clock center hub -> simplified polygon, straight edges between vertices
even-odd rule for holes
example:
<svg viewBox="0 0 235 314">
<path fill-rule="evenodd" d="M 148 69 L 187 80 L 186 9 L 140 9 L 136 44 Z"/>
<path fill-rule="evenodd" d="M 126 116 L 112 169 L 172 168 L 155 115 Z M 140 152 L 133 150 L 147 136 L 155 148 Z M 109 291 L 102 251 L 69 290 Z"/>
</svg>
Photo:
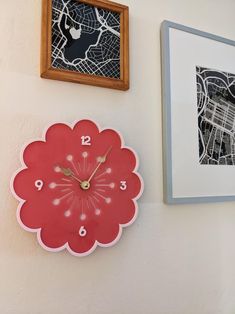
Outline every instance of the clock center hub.
<svg viewBox="0 0 235 314">
<path fill-rule="evenodd" d="M 82 181 L 80 184 L 81 189 L 86 190 L 88 190 L 90 187 L 90 183 L 87 181 Z"/>
</svg>

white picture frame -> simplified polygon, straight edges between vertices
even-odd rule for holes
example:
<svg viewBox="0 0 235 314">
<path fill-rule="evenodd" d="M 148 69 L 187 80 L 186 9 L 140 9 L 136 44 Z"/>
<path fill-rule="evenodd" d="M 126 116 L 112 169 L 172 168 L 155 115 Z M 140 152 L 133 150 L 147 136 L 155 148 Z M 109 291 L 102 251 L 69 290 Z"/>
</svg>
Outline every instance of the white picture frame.
<svg viewBox="0 0 235 314">
<path fill-rule="evenodd" d="M 235 95 L 230 99 L 230 89 L 235 90 L 235 41 L 234 41 L 169 21 L 163 21 L 161 28 L 162 67 L 163 101 L 163 143 L 164 201 L 169 204 L 227 201 L 235 201 L 235 157 L 233 149 L 235 145 L 233 137 L 233 123 L 235 126 Z M 227 125 L 228 118 L 222 115 L 219 122 L 210 116 L 208 112 L 212 110 L 209 106 L 211 102 L 215 104 L 213 108 L 214 114 L 218 116 L 218 110 L 230 107 L 233 113 L 229 115 L 231 127 Z M 218 92 L 212 88 L 218 83 Z M 219 77 L 227 78 L 229 84 Z M 214 137 L 214 143 L 208 136 Z M 199 83 L 202 76 L 204 83 Z M 219 105 L 225 100 L 225 105 Z M 209 70 L 206 77 L 204 72 Z"/>
</svg>

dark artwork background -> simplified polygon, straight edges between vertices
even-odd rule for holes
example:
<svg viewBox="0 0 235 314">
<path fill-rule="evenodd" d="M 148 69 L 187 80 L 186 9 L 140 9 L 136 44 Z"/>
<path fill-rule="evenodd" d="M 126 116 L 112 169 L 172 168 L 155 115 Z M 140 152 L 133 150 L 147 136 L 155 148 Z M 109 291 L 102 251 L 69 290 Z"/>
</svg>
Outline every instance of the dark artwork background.
<svg viewBox="0 0 235 314">
<path fill-rule="evenodd" d="M 120 79 L 120 14 L 106 10 L 97 8 L 74 0 L 52 0 L 52 67 L 58 69 L 64 69 L 92 75 Z"/>
<path fill-rule="evenodd" d="M 196 69 L 197 95 L 198 119 L 199 149 L 199 160 L 200 164 L 225 165 L 235 165 L 235 83 L 235 74 L 219 71 L 197 66 Z"/>
</svg>

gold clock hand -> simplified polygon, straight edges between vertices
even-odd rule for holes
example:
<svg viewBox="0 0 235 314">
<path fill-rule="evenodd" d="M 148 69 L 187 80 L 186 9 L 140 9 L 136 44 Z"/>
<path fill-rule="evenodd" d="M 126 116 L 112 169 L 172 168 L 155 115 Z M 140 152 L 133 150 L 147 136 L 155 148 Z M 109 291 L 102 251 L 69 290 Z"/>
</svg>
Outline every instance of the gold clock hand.
<svg viewBox="0 0 235 314">
<path fill-rule="evenodd" d="M 90 181 L 93 177 L 103 162 L 104 163 L 106 160 L 107 156 L 111 150 L 112 148 L 112 146 L 110 146 L 106 153 L 105 152 L 104 156 L 98 157 L 99 158 L 99 162 L 98 164 L 92 173 L 87 181 L 89 183 Z"/>
<path fill-rule="evenodd" d="M 81 189 L 86 190 L 88 190 L 90 187 L 90 183 L 87 181 L 83 181 L 78 178 L 75 176 L 70 168 L 60 168 L 62 173 L 66 176 L 69 176 L 73 178 L 80 183 L 80 185 Z"/>
<path fill-rule="evenodd" d="M 82 183 L 82 181 L 74 175 L 74 174 L 70 168 L 60 168 L 62 173 L 66 176 L 69 176 L 73 178 L 80 183 Z"/>
</svg>

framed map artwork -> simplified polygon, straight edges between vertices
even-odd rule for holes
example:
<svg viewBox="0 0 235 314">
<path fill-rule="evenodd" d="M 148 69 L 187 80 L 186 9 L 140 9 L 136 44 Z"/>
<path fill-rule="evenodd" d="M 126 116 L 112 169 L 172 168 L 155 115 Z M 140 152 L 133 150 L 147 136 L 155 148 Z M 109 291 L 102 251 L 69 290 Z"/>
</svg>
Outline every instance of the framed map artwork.
<svg viewBox="0 0 235 314">
<path fill-rule="evenodd" d="M 127 6 L 104 0 L 42 0 L 42 25 L 41 48 L 41 77 L 45 78 L 86 84 L 123 90 L 129 89 L 129 10 Z"/>
<path fill-rule="evenodd" d="M 227 39 L 168 21 L 163 21 L 161 30 L 162 48 L 163 109 L 163 133 L 164 187 L 164 198 L 166 203 L 183 203 L 221 201 L 235 200 L 235 57 L 235 42 Z"/>
</svg>

